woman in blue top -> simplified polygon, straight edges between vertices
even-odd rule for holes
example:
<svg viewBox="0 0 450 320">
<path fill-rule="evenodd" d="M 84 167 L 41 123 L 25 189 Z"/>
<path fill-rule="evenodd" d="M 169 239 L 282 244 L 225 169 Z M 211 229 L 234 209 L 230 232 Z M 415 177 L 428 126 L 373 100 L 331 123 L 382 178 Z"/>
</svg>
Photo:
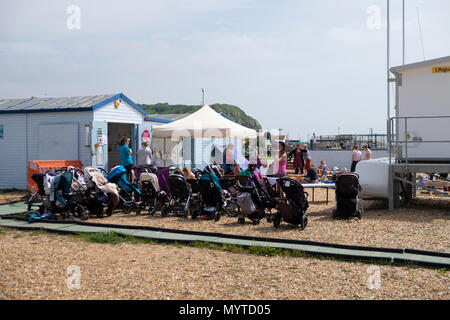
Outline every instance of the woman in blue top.
<svg viewBox="0 0 450 320">
<path fill-rule="evenodd" d="M 127 138 L 125 135 L 119 142 L 119 150 L 121 162 L 121 165 L 124 166 L 127 172 L 127 176 L 128 180 L 132 183 L 134 182 L 133 172 L 132 167 L 133 167 L 132 152 L 131 148 L 129 146 L 130 142 L 130 138 Z"/>
</svg>

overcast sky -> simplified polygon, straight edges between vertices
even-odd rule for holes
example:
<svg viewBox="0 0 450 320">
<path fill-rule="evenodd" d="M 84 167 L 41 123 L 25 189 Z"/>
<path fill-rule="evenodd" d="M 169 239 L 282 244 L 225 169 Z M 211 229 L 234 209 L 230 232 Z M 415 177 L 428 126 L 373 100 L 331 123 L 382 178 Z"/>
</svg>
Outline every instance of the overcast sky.
<svg viewBox="0 0 450 320">
<path fill-rule="evenodd" d="M 369 133 L 369 127 L 380 133 L 385 133 L 386 105 L 386 0 L 240 0 L 149 0 L 145 1 L 79 0 L 64 1 L 0 0 L 0 98 L 91 95 L 123 92 L 135 102 L 150 104 L 160 102 L 191 104 L 201 104 L 201 87 L 205 88 L 207 104 L 226 103 L 238 105 L 248 114 L 258 119 L 265 129 L 282 128 L 289 132 L 290 138 L 306 137 L 314 132 L 320 134 L 350 133 Z M 406 50 L 407 64 L 423 60 L 416 7 L 419 8 L 426 59 L 450 55 L 449 29 L 450 0 L 406 0 L 407 8 L 406 16 L 407 36 Z M 392 0 L 392 66 L 401 64 L 401 0 Z M 73 4 L 80 9 L 79 30 L 74 11 L 67 10 Z M 381 11 L 381 26 L 377 28 L 377 5 Z"/>
</svg>

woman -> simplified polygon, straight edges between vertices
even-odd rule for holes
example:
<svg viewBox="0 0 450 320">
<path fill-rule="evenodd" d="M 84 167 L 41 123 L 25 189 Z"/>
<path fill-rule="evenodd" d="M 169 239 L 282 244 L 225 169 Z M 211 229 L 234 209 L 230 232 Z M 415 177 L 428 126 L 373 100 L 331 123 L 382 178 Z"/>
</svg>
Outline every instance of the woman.
<svg viewBox="0 0 450 320">
<path fill-rule="evenodd" d="M 287 173 L 286 167 L 287 163 L 287 155 L 285 151 L 285 143 L 281 141 L 279 143 L 278 154 L 276 164 L 278 165 L 277 172 L 273 175 L 280 178 L 286 177 Z"/>
<path fill-rule="evenodd" d="M 140 166 L 146 165 L 150 165 L 152 162 L 152 152 L 149 148 L 149 142 L 148 140 L 144 140 L 141 145 L 141 147 L 138 151 L 137 155 L 137 159 L 138 165 L 142 165 Z"/>
<path fill-rule="evenodd" d="M 365 145 L 362 147 L 365 152 L 364 159 L 365 160 L 371 160 L 372 158 L 372 152 L 369 147 L 368 145 Z"/>
<path fill-rule="evenodd" d="M 232 143 L 230 143 L 224 148 L 223 155 L 223 162 L 222 167 L 225 173 L 225 174 L 232 173 L 233 173 L 234 155 L 234 150 L 233 152 L 234 147 Z"/>
<path fill-rule="evenodd" d="M 305 163 L 304 168 L 306 171 L 310 169 L 311 167 L 311 161 L 312 159 L 309 151 L 308 148 L 307 144 L 305 144 L 304 143 L 302 152 L 303 158 Z M 303 174 L 303 171 L 302 172 Z"/>
<path fill-rule="evenodd" d="M 360 161 L 361 161 L 361 151 L 359 151 L 359 149 L 357 145 L 356 144 L 353 148 L 352 157 L 351 172 L 355 172 L 357 163 Z"/>
<path fill-rule="evenodd" d="M 132 167 L 133 167 L 132 152 L 131 148 L 129 146 L 131 139 L 126 137 L 127 136 L 123 136 L 121 140 L 119 142 L 119 150 L 121 162 L 121 165 L 125 168 L 127 172 L 127 176 L 128 180 L 132 183 L 134 182 L 133 172 Z"/>
<path fill-rule="evenodd" d="M 295 174 L 298 174 L 300 169 L 301 174 L 303 174 L 304 166 L 304 162 L 302 150 L 300 144 L 297 144 L 297 145 L 296 149 L 290 152 L 288 157 L 290 157 L 294 156 L 294 163 L 293 163 L 295 170 Z"/>
<path fill-rule="evenodd" d="M 183 174 L 186 179 L 186 180 L 191 179 L 196 179 L 195 175 L 194 175 L 188 167 L 184 167 L 183 170 Z"/>
</svg>

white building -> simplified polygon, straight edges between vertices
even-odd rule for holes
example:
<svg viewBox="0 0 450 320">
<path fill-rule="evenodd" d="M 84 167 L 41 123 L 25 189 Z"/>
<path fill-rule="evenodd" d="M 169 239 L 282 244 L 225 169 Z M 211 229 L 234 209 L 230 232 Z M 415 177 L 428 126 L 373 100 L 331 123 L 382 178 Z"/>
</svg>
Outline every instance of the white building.
<svg viewBox="0 0 450 320">
<path fill-rule="evenodd" d="M 442 162 L 450 162 L 450 143 L 439 142 L 445 140 L 450 141 L 450 56 L 391 68 L 391 72 L 396 76 L 396 116 L 397 138 L 400 143 L 399 157 L 403 159 L 408 158 L 408 161 L 421 162 L 425 161 Z M 428 143 L 434 141 L 436 143 Z"/>
<path fill-rule="evenodd" d="M 132 137 L 132 149 L 137 151 L 143 136 L 151 135 L 151 123 L 145 120 L 146 112 L 126 96 L 122 93 L 113 95 L 53 98 L 0 99 L 0 189 L 7 188 L 27 189 L 27 165 L 29 160 L 81 160 L 84 166 L 91 165 L 107 169 L 120 163 L 117 141 L 124 135 Z"/>
</svg>

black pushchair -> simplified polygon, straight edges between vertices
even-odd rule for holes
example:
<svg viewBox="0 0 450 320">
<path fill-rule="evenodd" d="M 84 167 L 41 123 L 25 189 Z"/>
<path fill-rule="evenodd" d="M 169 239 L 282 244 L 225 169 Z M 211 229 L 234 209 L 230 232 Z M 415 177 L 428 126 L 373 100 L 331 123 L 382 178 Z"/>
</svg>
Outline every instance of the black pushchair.
<svg viewBox="0 0 450 320">
<path fill-rule="evenodd" d="M 143 167 L 137 168 L 138 178 L 140 186 L 141 193 L 139 206 L 136 210 L 136 214 L 140 214 L 142 210 L 148 210 L 149 214 L 153 216 L 158 208 L 162 209 L 168 201 L 168 197 L 166 192 L 160 190 L 157 174 L 157 169 L 151 166 Z"/>
<path fill-rule="evenodd" d="M 335 183 L 336 187 L 336 208 L 332 212 L 332 218 L 340 218 L 344 219 L 352 217 L 356 217 L 360 219 L 363 212 L 363 203 L 361 193 L 361 187 L 359 183 L 359 175 L 356 173 L 342 173 L 336 177 Z"/>
<path fill-rule="evenodd" d="M 254 166 L 249 166 L 247 172 L 248 176 L 238 176 L 237 178 L 239 191 L 236 196 L 237 203 L 239 207 L 239 214 L 238 223 L 243 224 L 245 223 L 245 217 L 251 220 L 254 225 L 259 224 L 260 220 L 266 216 L 266 209 L 271 210 L 277 208 L 277 202 L 259 181 L 254 172 Z M 267 219 L 270 223 L 271 216 L 269 215 Z"/>
<path fill-rule="evenodd" d="M 198 182 L 198 188 L 200 195 L 201 202 L 200 203 L 200 213 L 209 218 L 219 221 L 222 213 L 225 211 L 225 200 L 222 194 L 222 190 L 220 185 L 219 178 L 214 172 L 210 171 L 205 171 L 202 175 Z"/>
<path fill-rule="evenodd" d="M 308 221 L 307 214 L 306 212 L 309 206 L 307 198 L 307 194 L 299 181 L 289 178 L 279 178 L 277 181 L 286 197 L 278 200 L 278 212 L 271 217 L 275 228 L 280 226 L 281 221 L 283 221 L 297 226 L 300 225 L 302 230 L 306 228 Z"/>
<path fill-rule="evenodd" d="M 183 216 L 187 218 L 195 209 L 193 205 L 192 196 L 192 190 L 190 184 L 186 180 L 182 173 L 175 173 L 168 176 L 167 182 L 170 193 L 169 202 L 161 208 L 162 216 L 166 216 L 170 213 Z"/>
</svg>

